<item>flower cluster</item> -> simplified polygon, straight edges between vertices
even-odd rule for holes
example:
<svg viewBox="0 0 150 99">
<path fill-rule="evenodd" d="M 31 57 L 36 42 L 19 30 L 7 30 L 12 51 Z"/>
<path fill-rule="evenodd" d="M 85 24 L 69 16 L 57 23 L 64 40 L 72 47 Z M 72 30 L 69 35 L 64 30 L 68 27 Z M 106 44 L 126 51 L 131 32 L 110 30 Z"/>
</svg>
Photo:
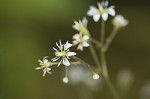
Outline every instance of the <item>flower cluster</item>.
<svg viewBox="0 0 150 99">
<path fill-rule="evenodd" d="M 98 2 L 98 7 L 92 6 L 90 8 L 87 12 L 87 15 L 93 17 L 94 22 L 98 22 L 101 18 L 103 23 L 104 22 L 107 21 L 108 17 L 108 15 L 114 16 L 114 20 L 113 18 L 112 22 L 114 29 L 114 30 L 107 39 L 106 43 L 104 40 L 104 44 L 100 44 L 102 43 L 92 38 L 91 33 L 88 28 L 88 21 L 86 17 L 82 17 L 84 18 L 82 20 L 74 21 L 74 25 L 71 27 L 77 31 L 78 32 L 74 34 L 72 38 L 72 43 L 69 43 L 68 41 L 64 44 L 62 44 L 61 40 L 57 43 L 56 41 L 56 44 L 57 48 L 53 47 L 55 57 L 51 59 L 51 61 L 50 62 L 47 58 L 49 57 L 44 57 L 42 61 L 40 60 L 38 60 L 40 64 L 41 67 L 38 67 L 35 69 L 40 70 L 38 69 L 43 69 L 43 75 L 44 77 L 46 73 L 51 74 L 51 66 L 56 65 L 57 65 L 58 68 L 60 65 L 64 65 L 66 69 L 66 72 L 64 77 L 63 80 L 64 83 L 68 83 L 69 81 L 68 76 L 68 72 L 67 67 L 71 65 L 72 64 L 78 65 L 76 64 L 81 65 L 81 64 L 87 66 L 91 72 L 93 76 L 91 77 L 95 80 L 99 79 L 100 78 L 99 74 L 102 73 L 101 69 L 101 65 L 99 61 L 99 57 L 98 57 L 96 52 L 92 44 L 94 43 L 95 44 L 99 46 L 99 45 L 103 45 L 102 47 L 106 48 L 104 49 L 108 48 L 109 45 L 114 37 L 116 33 L 116 30 L 118 30 L 123 27 L 125 27 L 128 23 L 128 21 L 121 15 L 116 15 L 115 6 L 112 6 L 108 7 L 108 1 L 104 1 L 100 2 L 102 3 Z M 91 65 L 83 60 L 75 56 L 78 54 L 69 50 L 73 46 L 77 46 L 77 50 L 83 51 L 84 49 L 89 47 L 90 50 L 94 61 L 96 66 Z M 72 58 L 75 62 L 70 61 L 70 58 Z M 96 67 L 97 65 L 98 69 L 94 67 Z"/>
<path fill-rule="evenodd" d="M 52 48 L 56 51 L 55 54 L 56 57 L 52 59 L 52 62 L 48 61 L 47 56 L 43 58 L 43 61 L 39 60 L 38 60 L 40 63 L 41 67 L 34 68 L 38 70 L 40 69 L 43 69 L 43 75 L 44 77 L 46 73 L 52 74 L 50 73 L 53 73 L 49 71 L 51 70 L 50 66 L 55 65 L 61 66 L 59 65 L 62 64 L 66 66 L 70 66 L 69 58 L 70 59 L 69 57 L 74 56 L 77 54 L 74 52 L 70 52 L 70 47 L 73 45 L 68 42 L 68 41 L 64 44 L 61 43 L 61 41 L 59 41 L 59 45 L 56 41 L 56 45 L 59 49 L 58 51 L 56 48 Z M 56 61 L 61 58 L 60 62 L 58 63 L 54 62 Z"/>
</svg>

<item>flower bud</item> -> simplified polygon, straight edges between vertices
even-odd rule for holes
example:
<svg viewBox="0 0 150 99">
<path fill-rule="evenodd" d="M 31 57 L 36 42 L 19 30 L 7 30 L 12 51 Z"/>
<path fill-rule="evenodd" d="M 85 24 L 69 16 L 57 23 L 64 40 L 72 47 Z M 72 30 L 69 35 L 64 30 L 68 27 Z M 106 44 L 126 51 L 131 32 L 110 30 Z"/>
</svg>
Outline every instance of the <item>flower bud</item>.
<svg viewBox="0 0 150 99">
<path fill-rule="evenodd" d="M 95 80 L 99 79 L 99 75 L 97 73 L 93 73 L 93 79 Z"/>
<path fill-rule="evenodd" d="M 128 20 L 127 20 L 121 15 L 116 15 L 112 21 L 112 23 L 114 26 L 114 28 L 119 29 L 128 25 Z"/>
<path fill-rule="evenodd" d="M 68 83 L 69 82 L 68 77 L 65 77 L 62 79 L 63 83 Z"/>
</svg>

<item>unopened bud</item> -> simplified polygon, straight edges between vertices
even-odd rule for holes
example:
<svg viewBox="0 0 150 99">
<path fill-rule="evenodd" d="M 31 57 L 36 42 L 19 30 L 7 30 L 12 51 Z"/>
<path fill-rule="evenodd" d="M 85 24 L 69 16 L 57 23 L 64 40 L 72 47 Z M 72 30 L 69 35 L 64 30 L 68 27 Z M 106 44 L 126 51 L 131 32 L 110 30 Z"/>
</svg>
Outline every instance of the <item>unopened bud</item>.
<svg viewBox="0 0 150 99">
<path fill-rule="evenodd" d="M 97 73 L 93 73 L 93 79 L 95 80 L 99 79 L 99 75 Z"/>
<path fill-rule="evenodd" d="M 119 29 L 128 25 L 128 20 L 127 20 L 121 15 L 116 15 L 112 21 L 112 23 L 116 29 Z"/>
<path fill-rule="evenodd" d="M 63 83 L 68 83 L 69 82 L 68 77 L 65 77 L 62 79 Z"/>
</svg>

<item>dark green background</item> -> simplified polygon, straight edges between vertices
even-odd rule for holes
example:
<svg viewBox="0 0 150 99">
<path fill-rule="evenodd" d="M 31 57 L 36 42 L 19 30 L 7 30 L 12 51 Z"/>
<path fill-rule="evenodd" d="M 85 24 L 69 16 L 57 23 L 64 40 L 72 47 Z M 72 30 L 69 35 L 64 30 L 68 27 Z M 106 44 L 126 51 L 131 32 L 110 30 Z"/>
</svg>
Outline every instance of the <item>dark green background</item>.
<svg viewBox="0 0 150 99">
<path fill-rule="evenodd" d="M 71 41 L 72 35 L 77 32 L 72 29 L 73 21 L 85 16 L 88 9 L 90 5 L 96 5 L 97 1 L 95 0 L 1 0 L 0 3 L 0 99 L 78 99 L 77 93 L 72 86 L 63 84 L 61 80 L 62 76 L 63 66 L 59 68 L 53 68 L 53 75 L 47 75 L 44 77 L 42 77 L 42 71 L 35 71 L 34 69 L 38 64 L 37 59 L 41 58 L 47 55 L 52 59 L 54 55 L 52 47 L 56 44 L 54 43 L 61 39 L 64 43 L 67 39 Z M 122 14 L 128 19 L 130 23 L 126 28 L 122 29 L 113 42 L 107 54 L 108 66 L 111 78 L 115 84 L 115 82 L 117 73 L 120 68 L 125 67 L 129 68 L 134 74 L 135 79 L 134 84 L 131 89 L 128 93 L 126 99 L 139 99 L 139 95 L 138 95 L 140 88 L 145 81 L 150 80 L 150 39 L 150 13 L 149 0 L 110 0 L 111 4 L 115 5 L 117 13 Z M 90 21 L 88 27 L 93 34 L 92 35 L 97 38 L 99 36 L 100 28 L 99 23 L 94 23 L 91 17 L 87 17 Z M 95 99 L 112 99 L 111 95 L 108 90 L 104 87 L 103 91 L 94 93 Z M 87 58 L 88 49 L 86 49 L 85 52 L 79 54 L 82 58 L 92 63 L 90 53 Z M 112 17 L 109 17 L 107 24 L 107 36 L 112 28 L 110 22 Z"/>
</svg>

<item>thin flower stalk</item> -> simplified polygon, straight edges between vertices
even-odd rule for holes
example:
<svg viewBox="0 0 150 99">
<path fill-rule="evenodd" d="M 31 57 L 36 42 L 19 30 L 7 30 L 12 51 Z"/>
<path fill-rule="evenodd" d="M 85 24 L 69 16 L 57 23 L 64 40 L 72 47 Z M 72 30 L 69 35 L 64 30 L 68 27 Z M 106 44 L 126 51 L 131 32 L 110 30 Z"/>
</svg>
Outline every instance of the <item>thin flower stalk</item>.
<svg viewBox="0 0 150 99">
<path fill-rule="evenodd" d="M 109 36 L 106 40 L 106 42 L 104 46 L 104 50 L 107 51 L 111 43 L 115 37 L 118 31 L 118 30 L 114 28 L 112 32 L 111 32 Z"/>
<path fill-rule="evenodd" d="M 114 99 L 120 99 L 120 97 L 117 92 L 112 83 L 109 77 L 107 66 L 106 58 L 106 54 L 104 49 L 104 45 L 105 41 L 104 43 L 105 39 L 105 24 L 103 20 L 101 22 L 101 38 L 102 48 L 100 50 L 100 54 L 102 69 L 102 74 L 105 81 L 107 85 L 110 90 L 110 92 L 111 92 Z"/>
<path fill-rule="evenodd" d="M 99 60 L 99 59 L 93 46 L 91 42 L 90 43 L 90 47 L 89 48 L 93 58 L 95 62 L 97 68 L 98 66 L 99 69 L 100 74 L 101 72 L 101 66 Z"/>
</svg>

